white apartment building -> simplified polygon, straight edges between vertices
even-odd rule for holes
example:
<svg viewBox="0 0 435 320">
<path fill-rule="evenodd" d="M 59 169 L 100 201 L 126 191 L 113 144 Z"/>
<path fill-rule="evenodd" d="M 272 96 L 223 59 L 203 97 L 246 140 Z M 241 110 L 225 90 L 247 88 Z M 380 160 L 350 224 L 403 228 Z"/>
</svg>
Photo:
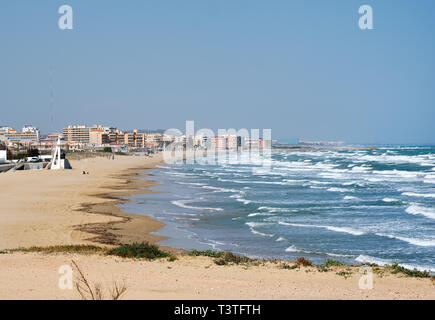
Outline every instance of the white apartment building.
<svg viewBox="0 0 435 320">
<path fill-rule="evenodd" d="M 38 128 L 34 126 L 30 125 L 24 125 L 24 127 L 22 129 L 22 133 L 29 134 L 36 134 L 37 140 L 39 140 L 40 136 L 40 132 Z"/>
</svg>

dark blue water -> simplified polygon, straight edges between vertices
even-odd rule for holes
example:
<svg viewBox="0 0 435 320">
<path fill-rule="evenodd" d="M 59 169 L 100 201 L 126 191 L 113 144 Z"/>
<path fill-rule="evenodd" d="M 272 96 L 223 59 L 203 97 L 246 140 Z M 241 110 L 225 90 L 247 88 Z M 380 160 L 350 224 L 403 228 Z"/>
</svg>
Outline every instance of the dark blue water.
<svg viewBox="0 0 435 320">
<path fill-rule="evenodd" d="M 161 184 L 152 190 L 163 191 L 155 194 L 134 196 L 132 202 L 122 208 L 128 212 L 148 214 L 168 224 L 158 233 L 171 237 L 161 243 L 177 247 L 207 249 L 228 250 L 253 257 L 286 259 L 291 260 L 303 256 L 321 264 L 328 257 L 349 263 L 368 262 L 383 264 L 398 262 L 407 267 L 435 271 L 435 147 L 403 147 L 364 150 L 331 151 L 282 151 L 272 152 L 272 158 L 263 163 L 261 157 L 254 159 L 248 155 L 232 155 L 229 163 L 217 164 L 184 164 L 164 165 L 152 172 L 152 179 Z M 271 164 L 270 168 L 264 167 L 264 163 Z"/>
</svg>

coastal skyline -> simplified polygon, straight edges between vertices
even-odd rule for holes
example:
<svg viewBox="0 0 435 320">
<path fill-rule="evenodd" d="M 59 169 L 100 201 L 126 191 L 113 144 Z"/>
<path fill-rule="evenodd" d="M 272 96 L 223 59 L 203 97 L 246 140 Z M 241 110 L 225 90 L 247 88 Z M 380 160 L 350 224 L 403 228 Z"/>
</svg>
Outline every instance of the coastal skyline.
<svg viewBox="0 0 435 320">
<path fill-rule="evenodd" d="M 76 1 L 69 3 L 74 10 L 74 30 L 58 30 L 59 8 L 64 1 L 47 1 L 41 4 L 23 0 L 17 3 L 8 1 L 0 4 L 0 18 L 5 27 L 0 32 L 0 38 L 5 48 L 3 54 L 4 68 L 0 83 L 5 90 L 0 99 L 3 110 L 1 124 L 19 128 L 28 123 L 35 125 L 45 133 L 54 132 L 71 123 L 107 123 L 123 128 L 184 128 L 185 120 L 194 119 L 200 128 L 272 128 L 272 138 L 291 142 L 298 138 L 317 140 L 333 140 L 357 143 L 434 144 L 435 129 L 432 124 L 435 115 L 433 86 L 435 80 L 433 55 L 435 44 L 432 34 L 435 24 L 430 14 L 435 6 L 431 1 L 412 2 L 334 1 L 323 3 L 316 1 L 276 1 L 273 6 L 265 2 L 190 1 L 182 4 L 135 1 L 122 5 L 113 1 L 93 2 Z M 365 4 L 372 5 L 374 13 L 374 30 L 359 30 L 358 25 L 358 8 Z"/>
</svg>

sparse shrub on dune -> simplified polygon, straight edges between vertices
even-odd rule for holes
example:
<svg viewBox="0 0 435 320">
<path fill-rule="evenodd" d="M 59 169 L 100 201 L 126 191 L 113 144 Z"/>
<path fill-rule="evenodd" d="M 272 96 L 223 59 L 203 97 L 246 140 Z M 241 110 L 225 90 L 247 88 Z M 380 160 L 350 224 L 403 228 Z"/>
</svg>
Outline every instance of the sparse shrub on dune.
<svg viewBox="0 0 435 320">
<path fill-rule="evenodd" d="M 111 249 L 106 252 L 107 255 L 112 255 L 127 258 L 146 259 L 151 260 L 168 257 L 169 255 L 167 252 L 160 250 L 157 246 L 146 243 L 135 243 L 131 244 L 125 244 L 115 248 Z"/>
<path fill-rule="evenodd" d="M 193 256 L 204 256 L 214 258 L 216 259 L 214 261 L 216 265 L 220 265 L 220 266 L 224 265 L 235 264 L 255 264 L 259 261 L 258 260 L 247 258 L 249 257 L 241 256 L 237 255 L 230 252 L 222 252 L 214 251 L 210 250 L 200 251 L 194 249 L 188 252 L 188 255 Z"/>
<path fill-rule="evenodd" d="M 325 267 L 339 266 L 343 266 L 344 264 L 339 261 L 331 259 L 327 259 L 325 262 Z"/>
<path fill-rule="evenodd" d="M 305 267 L 309 266 L 313 266 L 313 265 L 312 261 L 307 259 L 303 257 L 299 257 L 301 258 L 297 258 L 296 263 L 297 265 L 301 265 Z"/>
<path fill-rule="evenodd" d="M 203 256 L 215 258 L 220 258 L 225 253 L 223 252 L 209 250 L 201 251 L 194 249 L 190 251 L 189 250 L 188 255 L 193 256 Z"/>
<path fill-rule="evenodd" d="M 245 264 L 254 262 L 256 260 L 251 259 L 247 257 L 241 256 L 236 255 L 230 252 L 225 252 L 221 255 L 222 256 L 214 261 L 218 265 L 237 264 Z"/>
<path fill-rule="evenodd" d="M 416 269 L 412 270 L 406 268 L 399 265 L 399 264 L 396 263 L 390 266 L 386 266 L 393 270 L 391 272 L 392 274 L 396 274 L 400 273 L 410 277 L 426 278 L 430 278 L 431 276 L 429 272 L 427 271 L 420 271 Z"/>
<path fill-rule="evenodd" d="M 348 271 L 340 271 L 336 273 L 337 275 L 342 276 L 346 279 L 352 275 L 352 272 Z"/>
<path fill-rule="evenodd" d="M 35 246 L 27 248 L 20 248 L 12 251 L 29 252 L 52 253 L 72 253 L 87 254 L 91 254 L 104 253 L 105 249 L 97 246 L 91 245 L 57 245 L 59 246 L 39 247 Z"/>
<path fill-rule="evenodd" d="M 291 270 L 299 268 L 299 265 L 295 265 L 297 264 L 293 265 L 283 264 L 279 267 L 282 269 Z"/>
</svg>

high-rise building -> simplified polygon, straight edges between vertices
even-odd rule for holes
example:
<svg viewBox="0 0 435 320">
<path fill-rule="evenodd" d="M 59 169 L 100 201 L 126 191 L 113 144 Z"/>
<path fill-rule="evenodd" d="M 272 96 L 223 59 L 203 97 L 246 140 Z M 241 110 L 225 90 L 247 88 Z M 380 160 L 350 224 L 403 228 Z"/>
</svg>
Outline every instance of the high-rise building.
<svg viewBox="0 0 435 320">
<path fill-rule="evenodd" d="M 76 142 L 84 144 L 103 144 L 110 143 L 110 135 L 118 133 L 118 131 L 115 127 L 107 126 L 95 125 L 91 127 L 84 125 L 72 126 L 74 125 L 70 125 L 61 131 L 65 140 L 69 142 Z"/>
<path fill-rule="evenodd" d="M 5 134 L 6 140 L 10 142 L 11 143 L 28 145 L 39 141 L 39 132 L 25 132 L 27 133 L 21 132 L 16 132 L 10 131 L 9 133 Z"/>
<path fill-rule="evenodd" d="M 3 135 L 10 132 L 10 131 L 14 131 L 14 129 L 10 127 L 6 126 L 0 126 L 0 135 Z"/>
<path fill-rule="evenodd" d="M 109 144 L 110 142 L 109 133 L 101 127 L 90 128 L 89 139 L 89 143 L 95 145 L 100 145 Z"/>
<path fill-rule="evenodd" d="M 62 132 L 63 136 L 66 141 L 71 141 L 83 143 L 89 143 L 89 140 L 90 128 L 85 125 L 80 125 L 76 126 L 70 125 L 69 126 L 63 129 Z"/>
<path fill-rule="evenodd" d="M 137 129 L 132 132 L 125 132 L 124 135 L 124 145 L 134 148 L 145 148 L 146 142 L 146 135 L 143 133 L 139 133 Z"/>
<path fill-rule="evenodd" d="M 0 139 L 9 143 L 16 144 L 30 145 L 31 144 L 40 141 L 40 134 L 38 129 L 35 126 L 25 125 L 22 132 L 17 132 L 16 130 L 9 127 L 0 127 L 0 134 L 1 138 Z"/>
<path fill-rule="evenodd" d="M 39 140 L 40 136 L 40 132 L 38 128 L 34 126 L 30 125 L 24 125 L 23 130 L 22 128 L 22 133 L 24 133 L 28 134 L 32 133 L 37 135 L 37 140 Z"/>
</svg>

